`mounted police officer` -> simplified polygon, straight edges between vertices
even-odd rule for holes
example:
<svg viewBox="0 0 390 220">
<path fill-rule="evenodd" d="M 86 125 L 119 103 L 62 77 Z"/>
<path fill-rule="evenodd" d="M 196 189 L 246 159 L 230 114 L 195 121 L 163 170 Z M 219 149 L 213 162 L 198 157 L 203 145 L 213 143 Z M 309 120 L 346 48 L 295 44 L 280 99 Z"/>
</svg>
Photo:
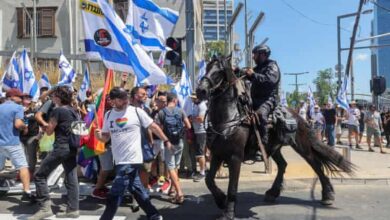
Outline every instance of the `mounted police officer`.
<svg viewBox="0 0 390 220">
<path fill-rule="evenodd" d="M 253 104 L 253 108 L 256 112 L 259 117 L 260 123 L 260 132 L 263 144 L 265 145 L 268 144 L 268 131 L 267 127 L 268 119 L 269 114 L 273 111 L 275 107 L 277 102 L 278 90 L 280 79 L 280 71 L 276 61 L 269 59 L 271 52 L 270 48 L 265 45 L 259 45 L 254 47 L 252 51 L 253 59 L 257 65 L 252 69 L 250 68 L 246 70 L 246 74 L 251 84 L 251 95 Z"/>
</svg>

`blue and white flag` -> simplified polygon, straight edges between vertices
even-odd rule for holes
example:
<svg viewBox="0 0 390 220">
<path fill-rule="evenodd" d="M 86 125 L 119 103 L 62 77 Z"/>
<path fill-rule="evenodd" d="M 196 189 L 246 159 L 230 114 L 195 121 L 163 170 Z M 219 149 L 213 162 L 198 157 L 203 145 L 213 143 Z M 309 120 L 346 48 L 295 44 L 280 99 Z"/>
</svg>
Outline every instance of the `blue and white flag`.
<svg viewBox="0 0 390 220">
<path fill-rule="evenodd" d="M 342 108 L 346 110 L 349 110 L 349 104 L 347 100 L 347 96 L 348 82 L 348 76 L 344 76 L 344 79 L 341 85 L 341 87 L 338 92 L 338 94 L 336 98 L 336 103 Z"/>
<path fill-rule="evenodd" d="M 12 56 L 11 58 L 8 66 L 5 73 L 3 74 L 2 83 L 3 84 L 2 86 L 4 90 L 7 90 L 13 88 L 17 88 L 21 90 L 22 90 L 22 83 L 20 75 L 19 67 L 18 58 L 15 51 Z"/>
<path fill-rule="evenodd" d="M 174 90 L 177 95 L 180 107 L 184 110 L 187 115 L 190 115 L 192 112 L 192 101 L 190 97 L 190 96 L 192 92 L 192 87 L 189 75 L 187 74 L 186 67 L 185 63 L 183 61 L 182 68 L 182 72 L 180 81 L 175 85 Z"/>
<path fill-rule="evenodd" d="M 51 89 L 51 85 L 48 77 L 46 73 L 43 73 L 41 76 L 41 78 L 39 82 L 38 81 L 39 88 L 48 87 L 46 88 Z"/>
<path fill-rule="evenodd" d="M 282 91 L 281 96 L 280 102 L 281 106 L 286 107 L 288 107 L 288 104 L 285 96 L 285 92 L 284 94 Z"/>
<path fill-rule="evenodd" d="M 199 83 L 203 76 L 205 76 L 206 72 L 206 64 L 205 60 L 202 60 L 199 64 L 199 69 L 197 81 Z"/>
<path fill-rule="evenodd" d="M 124 72 L 133 73 L 137 76 L 137 80 L 142 82 L 147 78 L 149 83 L 154 85 L 167 83 L 167 78 L 164 72 L 153 62 L 148 55 L 132 37 L 128 29 L 109 3 L 105 0 L 89 1 L 91 0 L 80 0 L 84 24 L 85 42 L 85 49 L 89 58 L 97 58 L 102 60 L 106 68 Z"/>
<path fill-rule="evenodd" d="M 37 101 L 39 97 L 39 87 L 31 64 L 27 53 L 26 49 L 24 49 L 20 57 L 19 64 L 20 72 L 20 76 L 22 76 L 22 92 L 30 95 L 31 96 L 33 101 Z"/>
<path fill-rule="evenodd" d="M 316 105 L 316 101 L 315 101 L 313 93 L 311 88 L 309 85 L 308 90 L 307 97 L 309 100 L 310 115 L 312 116 L 314 113 L 314 106 Z"/>
<path fill-rule="evenodd" d="M 88 68 L 86 68 L 84 74 L 83 80 L 79 90 L 78 97 L 82 103 L 83 102 L 87 99 L 87 91 L 91 89 L 90 88 L 91 83 Z"/>
<path fill-rule="evenodd" d="M 165 42 L 168 37 L 172 34 L 172 31 L 179 18 L 179 13 L 168 8 L 161 8 L 151 0 L 129 0 L 128 15 L 126 21 L 126 25 L 135 40 L 147 51 L 158 51 L 165 50 Z"/>
<path fill-rule="evenodd" d="M 60 78 L 58 85 L 72 85 L 75 80 L 76 76 L 76 73 L 71 65 L 67 59 L 63 54 L 62 51 L 59 60 Z"/>
</svg>

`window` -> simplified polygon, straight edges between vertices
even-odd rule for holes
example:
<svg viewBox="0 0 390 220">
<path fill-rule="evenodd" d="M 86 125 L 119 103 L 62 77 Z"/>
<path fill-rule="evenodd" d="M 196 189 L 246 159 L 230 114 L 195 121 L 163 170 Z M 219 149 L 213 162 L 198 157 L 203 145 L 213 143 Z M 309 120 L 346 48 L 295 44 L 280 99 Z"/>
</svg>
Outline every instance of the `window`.
<svg viewBox="0 0 390 220">
<path fill-rule="evenodd" d="M 37 22 L 36 26 L 37 30 L 37 37 L 55 37 L 55 14 L 58 7 L 39 7 L 36 9 L 37 13 L 36 16 Z M 17 36 L 20 38 L 27 38 L 31 36 L 31 22 L 30 15 L 33 16 L 33 8 L 26 8 L 26 11 L 22 8 L 17 8 Z M 26 12 L 27 9 L 28 15 Z"/>
</svg>

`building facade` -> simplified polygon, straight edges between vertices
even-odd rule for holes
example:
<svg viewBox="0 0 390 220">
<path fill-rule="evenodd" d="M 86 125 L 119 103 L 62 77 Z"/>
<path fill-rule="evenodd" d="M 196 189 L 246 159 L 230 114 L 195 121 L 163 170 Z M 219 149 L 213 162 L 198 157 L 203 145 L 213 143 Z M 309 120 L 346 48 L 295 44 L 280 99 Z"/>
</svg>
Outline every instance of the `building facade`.
<svg viewBox="0 0 390 220">
<path fill-rule="evenodd" d="M 204 38 L 206 42 L 224 40 L 228 36 L 225 32 L 225 9 L 224 11 L 225 5 L 224 5 L 226 1 L 227 25 L 231 19 L 233 12 L 234 0 L 203 0 L 203 30 Z"/>
<path fill-rule="evenodd" d="M 390 88 L 390 47 L 386 47 L 378 48 L 372 50 L 374 58 L 374 62 L 373 65 L 377 68 L 373 68 L 375 74 L 385 76 L 387 84 L 387 88 Z M 384 9 L 376 6 L 374 8 L 373 32 L 373 36 L 388 33 L 390 32 L 390 13 Z M 373 45 L 390 45 L 390 36 L 383 37 L 377 38 L 373 41 Z M 377 4 L 386 8 L 390 8 L 390 1 L 386 0 L 376 0 Z"/>
</svg>

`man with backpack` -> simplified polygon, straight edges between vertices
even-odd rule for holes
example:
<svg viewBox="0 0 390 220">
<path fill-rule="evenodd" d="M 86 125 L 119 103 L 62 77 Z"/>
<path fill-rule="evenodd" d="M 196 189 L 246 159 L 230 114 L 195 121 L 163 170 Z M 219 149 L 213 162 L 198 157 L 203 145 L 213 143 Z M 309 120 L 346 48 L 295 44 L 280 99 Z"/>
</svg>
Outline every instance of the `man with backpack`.
<svg viewBox="0 0 390 220">
<path fill-rule="evenodd" d="M 161 110 L 159 112 L 157 116 L 156 121 L 162 128 L 169 140 L 173 145 L 171 150 L 165 150 L 164 154 L 166 166 L 172 182 L 175 191 L 171 190 L 171 193 L 169 193 L 172 197 L 171 202 L 177 204 L 182 204 L 184 200 L 184 195 L 181 188 L 179 180 L 178 171 L 184 146 L 183 142 L 184 128 L 190 129 L 191 125 L 189 120 L 183 110 L 177 107 L 178 100 L 176 94 L 170 92 L 167 96 L 167 106 Z"/>
<path fill-rule="evenodd" d="M 78 145 L 77 141 L 78 137 L 71 133 L 71 124 L 79 119 L 76 112 L 70 105 L 72 101 L 72 92 L 69 86 L 54 87 L 52 100 L 56 106 L 50 115 L 49 121 L 45 130 L 48 135 L 55 133 L 55 140 L 53 145 L 53 149 L 44 159 L 34 177 L 36 188 L 36 200 L 39 206 L 39 210 L 32 216 L 28 218 L 29 220 L 43 219 L 53 215 L 47 182 L 47 178 L 54 169 L 61 164 L 64 168 L 65 172 L 65 186 L 67 190 L 67 207 L 66 212 L 57 214 L 57 218 L 79 218 L 79 187 L 77 173 L 77 162 L 76 158 Z"/>
</svg>

